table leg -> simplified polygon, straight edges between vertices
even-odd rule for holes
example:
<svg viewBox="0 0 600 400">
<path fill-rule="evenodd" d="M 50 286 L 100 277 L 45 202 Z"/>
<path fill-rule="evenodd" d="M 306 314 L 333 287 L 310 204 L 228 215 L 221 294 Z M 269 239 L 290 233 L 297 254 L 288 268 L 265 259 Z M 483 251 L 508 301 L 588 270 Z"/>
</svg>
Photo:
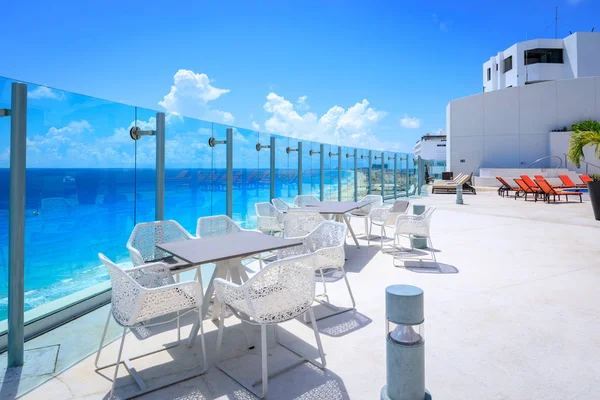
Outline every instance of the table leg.
<svg viewBox="0 0 600 400">
<path fill-rule="evenodd" d="M 348 218 L 345 214 L 341 216 L 345 222 L 352 237 L 358 249 L 360 246 L 358 242 L 356 237 L 349 220 L 348 219 Z"/>
<path fill-rule="evenodd" d="M 214 279 L 219 278 L 226 279 L 228 274 L 228 266 L 226 261 L 215 262 L 215 269 L 212 275 L 208 286 L 206 292 L 203 297 L 202 310 L 201 309 L 202 320 L 206 317 L 207 312 L 214 293 Z M 198 322 L 195 322 L 191 330 L 187 346 L 192 347 L 193 346 L 200 327 L 199 326 Z M 220 309 L 220 303 L 215 299 L 213 306 L 212 318 L 213 320 L 218 319 Z"/>
</svg>

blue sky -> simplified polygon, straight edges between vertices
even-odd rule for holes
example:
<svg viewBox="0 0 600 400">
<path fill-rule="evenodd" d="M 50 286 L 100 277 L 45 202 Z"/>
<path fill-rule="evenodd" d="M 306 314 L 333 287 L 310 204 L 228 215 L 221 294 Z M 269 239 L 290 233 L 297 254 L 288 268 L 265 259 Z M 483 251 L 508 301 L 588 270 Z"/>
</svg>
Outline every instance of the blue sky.
<svg viewBox="0 0 600 400">
<path fill-rule="evenodd" d="M 274 1 L 166 2 L 108 0 L 101 2 L 10 2 L 3 4 L 0 76 L 38 83 L 91 96 L 267 132 L 276 132 L 350 145 L 410 152 L 419 135 L 445 128 L 445 108 L 449 100 L 481 92 L 481 64 L 492 55 L 518 41 L 540 37 L 554 37 L 554 6 L 559 6 L 559 37 L 567 36 L 569 31 L 587 31 L 597 25 L 600 30 L 600 6 L 592 0 L 561 0 L 551 5 L 547 1 L 461 2 L 431 1 L 426 2 Z M 120 128 L 127 128 L 134 118 L 109 128 L 106 121 L 93 124 L 89 116 L 66 113 L 54 120 L 45 117 L 38 128 L 40 137 L 48 136 L 74 122 L 80 131 L 90 124 L 89 130 L 97 132 L 100 126 L 112 135 Z M 70 108 L 74 100 L 68 96 L 41 96 L 37 100 L 41 109 Z M 148 122 L 152 112 L 148 112 L 142 122 Z"/>
</svg>

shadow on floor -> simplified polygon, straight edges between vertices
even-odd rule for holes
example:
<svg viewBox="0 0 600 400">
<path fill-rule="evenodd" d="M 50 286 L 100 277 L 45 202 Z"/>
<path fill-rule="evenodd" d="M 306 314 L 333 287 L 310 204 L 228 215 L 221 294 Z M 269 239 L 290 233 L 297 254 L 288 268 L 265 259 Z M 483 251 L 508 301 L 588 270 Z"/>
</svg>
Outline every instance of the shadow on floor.
<svg viewBox="0 0 600 400">
<path fill-rule="evenodd" d="M 459 269 L 454 266 L 447 264 L 437 262 L 429 261 L 404 261 L 404 268 L 409 271 L 418 273 L 437 274 L 455 274 L 459 273 Z"/>
<path fill-rule="evenodd" d="M 234 380 L 215 367 L 217 331 L 212 331 L 205 334 L 207 356 L 210 367 L 205 374 L 190 379 L 139 397 L 141 399 L 205 399 L 222 398 L 243 400 L 257 398 Z M 269 388 L 268 397 L 275 399 L 349 399 L 343 380 L 333 372 L 326 369 L 322 370 L 309 363 L 305 362 L 269 379 Z M 183 341 L 181 345 L 141 360 L 133 360 L 132 364 L 138 368 L 138 372 L 150 387 L 189 375 L 191 376 L 202 368 L 202 355 L 199 337 L 195 344 L 191 349 L 186 347 Z M 246 350 L 245 329 L 237 318 L 227 318 L 224 332 L 222 354 L 223 359 L 229 369 L 238 373 L 242 378 L 250 380 L 259 378 L 261 373 L 261 355 L 260 344 L 256 349 Z M 274 371 L 297 360 L 298 356 L 275 343 L 272 329 L 268 329 L 268 338 L 269 356 L 268 365 L 269 371 Z M 285 323 L 279 326 L 279 333 L 282 341 L 310 359 L 318 359 L 318 353 L 315 343 L 303 340 L 284 328 Z M 130 395 L 139 390 L 131 375 L 125 374 L 117 379 L 116 398 Z M 108 381 L 112 380 L 114 368 L 110 367 L 98 373 Z M 171 331 L 165 338 L 174 338 L 177 332 Z M 308 332 L 312 331 L 312 327 L 304 325 Z M 126 343 L 125 354 L 129 354 Z M 108 399 L 108 391 L 103 399 Z M 103 362 L 111 362 L 106 358 Z M 314 341 L 314 335 L 309 336 Z"/>
<path fill-rule="evenodd" d="M 349 311 L 330 317 L 318 321 L 317 323 L 320 333 L 332 337 L 339 337 L 344 336 L 360 329 L 372 323 L 371 319 L 355 310 L 349 310 Z"/>
</svg>

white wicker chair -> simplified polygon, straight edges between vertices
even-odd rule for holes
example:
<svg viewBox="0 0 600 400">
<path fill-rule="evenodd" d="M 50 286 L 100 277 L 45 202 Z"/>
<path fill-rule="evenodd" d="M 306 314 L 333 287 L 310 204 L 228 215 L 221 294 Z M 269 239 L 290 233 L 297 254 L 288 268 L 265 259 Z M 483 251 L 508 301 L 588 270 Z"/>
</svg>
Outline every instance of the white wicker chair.
<svg viewBox="0 0 600 400">
<path fill-rule="evenodd" d="M 180 224 L 173 220 L 149 222 L 137 224 L 134 228 L 127 243 L 127 248 L 129 251 L 131 260 L 134 266 L 137 266 L 171 256 L 171 254 L 156 247 L 156 244 L 174 242 L 193 239 L 193 236 L 186 231 Z"/>
<path fill-rule="evenodd" d="M 197 220 L 196 238 L 203 238 L 228 235 L 227 234 L 244 231 L 239 225 L 226 215 L 202 217 Z M 263 266 L 262 256 L 259 253 L 258 258 L 261 270 Z M 252 259 L 255 257 L 251 256 L 245 259 Z"/>
<path fill-rule="evenodd" d="M 344 269 L 345 259 L 345 240 L 347 232 L 347 228 L 346 224 L 332 221 L 323 221 L 312 231 L 302 238 L 303 244 L 299 246 L 295 246 L 279 250 L 276 257 L 281 260 L 303 254 L 314 254 L 317 256 L 315 264 L 315 269 L 320 275 L 323 285 L 323 293 L 319 295 L 327 298 L 327 288 L 323 270 L 339 270 L 344 278 L 352 303 L 352 307 L 348 308 L 340 309 L 336 307 L 331 307 L 336 313 L 326 316 L 328 317 L 354 309 L 356 305 L 351 288 Z M 331 304 L 315 299 L 320 303 L 329 307 Z"/>
<path fill-rule="evenodd" d="M 320 213 L 316 212 L 302 211 L 290 208 L 283 218 L 284 234 L 286 238 L 304 237 L 318 226 L 322 222 L 326 220 Z"/>
<path fill-rule="evenodd" d="M 255 209 L 257 217 L 257 229 L 263 233 L 272 234 L 283 234 L 284 229 L 283 222 L 285 214 L 281 212 L 274 206 L 270 203 L 267 202 L 255 203 Z"/>
<path fill-rule="evenodd" d="M 221 360 L 221 355 L 226 308 L 229 307 L 237 317 L 244 321 L 261 327 L 262 379 L 252 382 L 247 382 L 235 377 L 222 363 L 218 362 L 216 366 L 261 399 L 267 395 L 269 377 L 267 365 L 268 354 L 266 326 L 273 325 L 277 343 L 301 357 L 300 362 L 307 361 L 321 369 L 325 368 L 326 362 L 317 326 L 311 305 L 315 294 L 314 273 L 315 256 L 302 256 L 274 262 L 267 266 L 242 285 L 238 285 L 222 279 L 217 278 L 214 282 L 216 297 L 227 306 L 221 308 L 217 345 L 217 360 Z M 280 341 L 277 324 L 293 319 L 307 312 L 310 317 L 321 360 L 321 363 L 306 358 Z M 254 387 L 262 382 L 262 388 L 260 392 Z M 289 367 L 278 371 L 273 375 L 286 371 Z"/>
<path fill-rule="evenodd" d="M 350 216 L 356 218 L 363 218 L 365 226 L 365 235 L 367 235 L 369 231 L 368 223 L 369 219 L 369 213 L 372 208 L 377 207 L 381 207 L 383 204 L 383 200 L 382 196 L 378 195 L 367 195 L 361 199 L 359 203 L 360 203 L 361 207 L 350 212 Z"/>
<path fill-rule="evenodd" d="M 198 316 L 201 330 L 201 341 L 203 361 L 203 368 L 197 375 L 203 374 L 208 368 L 206 357 L 204 333 L 201 314 L 203 291 L 201 284 L 195 281 L 180 283 L 175 283 L 167 265 L 160 262 L 144 265 L 127 270 L 123 270 L 102 254 L 98 254 L 99 258 L 108 270 L 112 286 L 111 306 L 95 361 L 96 370 L 101 370 L 115 365 L 115 370 L 109 400 L 112 399 L 119 367 L 121 363 L 125 363 L 126 368 L 138 384 L 141 390 L 131 396 L 137 396 L 177 382 L 162 383 L 157 387 L 148 388 L 135 370 L 131 368 L 130 361 L 171 348 L 180 344 L 181 337 L 179 319 L 184 315 L 191 312 L 196 312 Z M 155 325 L 165 324 L 177 320 L 177 343 L 154 351 L 128 358 L 122 359 L 126 330 L 141 327 L 145 328 Z M 111 315 L 119 326 L 123 327 L 123 333 L 116 363 L 100 366 L 98 364 Z M 177 315 L 165 321 L 151 323 L 152 319 L 173 314 Z M 191 378 L 187 376 L 179 381 Z"/>
<path fill-rule="evenodd" d="M 320 201 L 319 199 L 313 195 L 297 195 L 295 198 L 293 203 L 295 207 L 302 207 L 313 204 L 317 204 L 321 202 Z"/>
<path fill-rule="evenodd" d="M 398 216 L 408 213 L 410 202 L 405 200 L 396 200 L 391 207 L 373 207 L 368 214 L 370 223 L 368 234 L 368 245 L 370 245 L 371 233 L 373 225 L 381 227 L 381 249 L 383 249 L 383 242 L 386 235 L 385 227 L 394 227 Z"/>
<path fill-rule="evenodd" d="M 288 204 L 281 199 L 279 198 L 273 198 L 271 201 L 274 206 L 281 212 L 286 212 L 290 207 Z"/>
<path fill-rule="evenodd" d="M 416 236 L 426 238 L 429 247 L 431 251 L 432 261 L 437 262 L 431 239 L 430 230 L 430 226 L 432 215 L 435 210 L 435 207 L 429 205 L 422 214 L 416 215 L 399 215 L 395 224 L 394 239 L 394 249 L 400 249 L 400 258 L 402 261 L 402 246 L 399 247 L 399 240 L 400 236 L 407 236 L 411 243 L 411 251 L 415 249 L 412 246 L 412 238 Z M 396 252 L 394 252 L 393 262 L 396 267 Z"/>
</svg>

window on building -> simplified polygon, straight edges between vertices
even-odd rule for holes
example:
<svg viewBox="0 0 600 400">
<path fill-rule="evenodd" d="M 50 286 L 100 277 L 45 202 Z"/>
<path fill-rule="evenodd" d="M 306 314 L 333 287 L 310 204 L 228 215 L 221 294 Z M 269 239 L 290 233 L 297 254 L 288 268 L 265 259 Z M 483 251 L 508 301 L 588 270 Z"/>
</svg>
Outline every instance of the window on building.
<svg viewBox="0 0 600 400">
<path fill-rule="evenodd" d="M 487 81 L 490 81 L 491 79 L 491 68 L 488 68 L 487 71 Z"/>
<path fill-rule="evenodd" d="M 437 144 L 437 147 L 446 147 L 446 144 Z"/>
<path fill-rule="evenodd" d="M 540 63 L 556 63 L 560 64 L 563 63 L 563 49 L 546 49 L 540 48 L 538 49 L 525 50 L 524 53 L 525 65 L 535 64 Z"/>
<path fill-rule="evenodd" d="M 495 64 L 495 68 L 497 72 L 498 70 L 498 64 Z"/>
<path fill-rule="evenodd" d="M 508 72 L 508 71 L 512 70 L 512 56 L 507 57 L 509 58 L 504 59 L 503 64 L 504 62 L 504 73 Z"/>
</svg>

